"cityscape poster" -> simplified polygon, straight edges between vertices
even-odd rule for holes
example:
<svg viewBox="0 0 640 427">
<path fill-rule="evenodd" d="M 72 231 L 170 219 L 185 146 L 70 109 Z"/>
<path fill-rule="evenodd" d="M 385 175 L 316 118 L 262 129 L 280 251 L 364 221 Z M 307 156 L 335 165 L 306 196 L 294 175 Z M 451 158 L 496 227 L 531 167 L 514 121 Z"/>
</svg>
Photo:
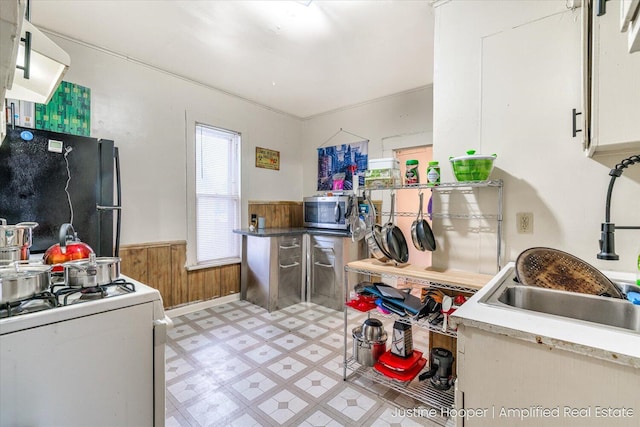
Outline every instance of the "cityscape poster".
<svg viewBox="0 0 640 427">
<path fill-rule="evenodd" d="M 318 172 L 317 187 L 318 191 L 345 190 L 353 190 L 353 179 L 357 176 L 360 187 L 364 185 L 364 174 L 367 169 L 368 163 L 368 141 L 361 141 L 353 143 L 318 148 Z"/>
</svg>

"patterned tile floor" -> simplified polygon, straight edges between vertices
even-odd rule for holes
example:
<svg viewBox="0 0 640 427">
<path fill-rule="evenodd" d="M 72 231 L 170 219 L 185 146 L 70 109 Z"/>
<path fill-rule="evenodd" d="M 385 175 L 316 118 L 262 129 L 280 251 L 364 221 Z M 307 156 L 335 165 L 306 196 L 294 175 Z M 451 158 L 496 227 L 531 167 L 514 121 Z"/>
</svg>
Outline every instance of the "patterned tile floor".
<svg viewBox="0 0 640 427">
<path fill-rule="evenodd" d="M 273 313 L 245 301 L 236 301 L 173 318 L 175 327 L 169 331 L 166 352 L 166 380 L 167 384 L 166 427 L 233 426 L 434 426 L 442 420 L 407 415 L 397 408 L 422 408 L 418 402 L 356 374 L 346 382 L 342 380 L 344 313 L 304 302 Z M 413 330 L 415 346 L 426 346 L 427 332 Z M 361 324 L 366 315 L 355 312 L 349 312 L 350 325 Z M 388 332 L 393 325 L 384 324 Z"/>
</svg>

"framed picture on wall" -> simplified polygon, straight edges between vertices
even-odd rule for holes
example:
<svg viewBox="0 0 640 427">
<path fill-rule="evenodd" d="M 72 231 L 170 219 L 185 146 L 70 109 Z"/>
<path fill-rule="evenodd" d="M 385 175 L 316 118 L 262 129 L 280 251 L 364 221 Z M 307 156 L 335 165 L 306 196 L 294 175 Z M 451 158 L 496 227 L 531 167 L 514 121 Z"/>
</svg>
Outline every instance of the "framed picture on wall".
<svg viewBox="0 0 640 427">
<path fill-rule="evenodd" d="M 280 155 L 279 151 L 277 151 L 259 147 L 256 147 L 256 167 L 274 170 L 280 170 Z"/>
<path fill-rule="evenodd" d="M 364 173 L 367 169 L 368 161 L 368 141 L 361 141 L 359 142 L 318 148 L 318 167 L 317 190 L 320 191 L 343 190 L 352 190 L 354 178 L 359 180 L 359 185 L 364 185 Z"/>
</svg>

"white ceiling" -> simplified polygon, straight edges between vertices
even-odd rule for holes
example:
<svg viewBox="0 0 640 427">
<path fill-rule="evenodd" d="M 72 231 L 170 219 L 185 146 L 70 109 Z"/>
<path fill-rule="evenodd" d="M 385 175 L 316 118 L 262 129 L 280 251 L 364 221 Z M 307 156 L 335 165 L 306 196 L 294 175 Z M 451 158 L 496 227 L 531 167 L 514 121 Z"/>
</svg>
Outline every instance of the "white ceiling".
<svg viewBox="0 0 640 427">
<path fill-rule="evenodd" d="M 433 11 L 428 1 L 397 0 L 393 1 L 313 1 L 306 7 L 303 1 L 183 1 L 31 0 L 31 21 L 40 28 L 91 44 L 292 115 L 303 118 L 431 84 L 433 77 Z"/>
</svg>

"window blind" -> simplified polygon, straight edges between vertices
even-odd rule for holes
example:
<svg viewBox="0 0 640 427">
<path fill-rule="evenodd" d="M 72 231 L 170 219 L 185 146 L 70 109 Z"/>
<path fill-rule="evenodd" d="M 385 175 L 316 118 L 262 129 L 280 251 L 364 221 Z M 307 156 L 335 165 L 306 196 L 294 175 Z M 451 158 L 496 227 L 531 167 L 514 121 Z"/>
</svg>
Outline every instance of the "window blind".
<svg viewBox="0 0 640 427">
<path fill-rule="evenodd" d="M 196 259 L 198 263 L 203 263 L 240 257 L 240 237 L 231 231 L 239 227 L 240 219 L 240 134 L 201 124 L 196 124 L 196 154 Z"/>
</svg>

